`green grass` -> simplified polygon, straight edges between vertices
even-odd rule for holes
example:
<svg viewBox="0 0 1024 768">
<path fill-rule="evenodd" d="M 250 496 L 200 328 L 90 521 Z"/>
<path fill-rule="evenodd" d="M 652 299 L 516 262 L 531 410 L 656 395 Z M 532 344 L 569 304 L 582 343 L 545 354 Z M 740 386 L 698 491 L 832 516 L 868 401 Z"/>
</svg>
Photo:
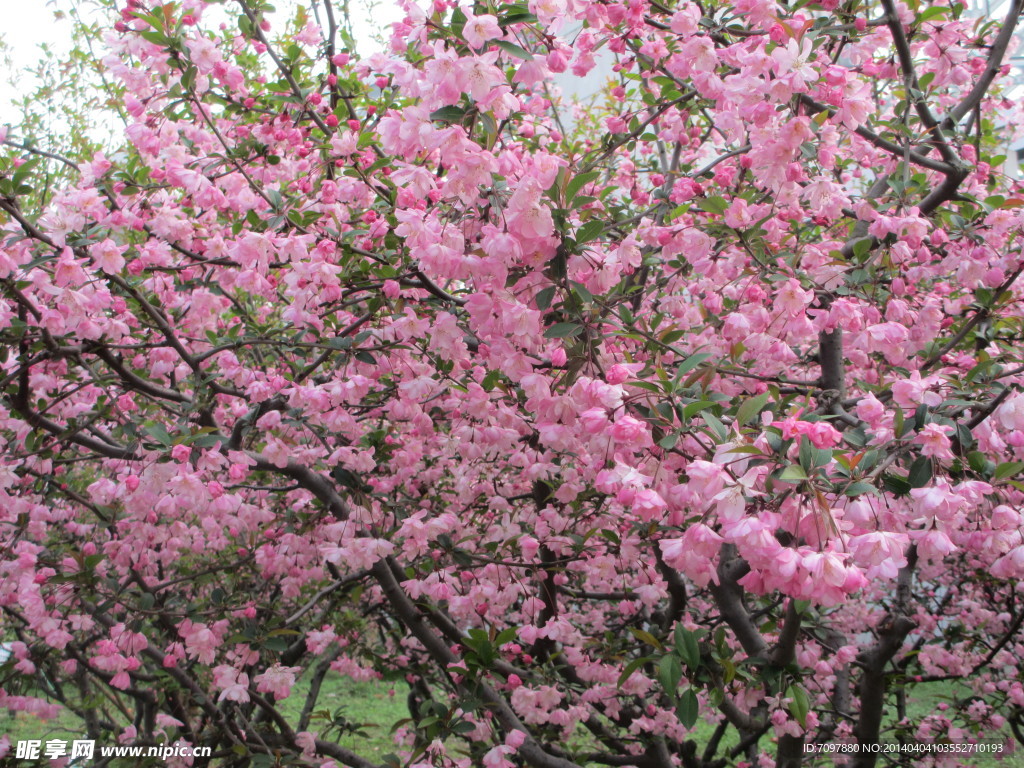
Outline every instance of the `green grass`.
<svg viewBox="0 0 1024 768">
<path fill-rule="evenodd" d="M 409 717 L 406 700 L 408 688 L 405 684 L 374 681 L 357 681 L 332 673 L 325 678 L 315 712 L 329 713 L 331 717 L 339 716 L 351 724 L 361 726 L 356 733 L 345 733 L 335 728 L 329 732 L 330 740 L 371 760 L 379 760 L 382 756 L 395 751 L 391 730 L 396 722 Z M 300 683 L 290 698 L 280 703 L 280 708 L 290 723 L 298 722 L 308 688 Z M 329 724 L 323 717 L 311 720 L 309 730 L 319 734 Z"/>
<path fill-rule="evenodd" d="M 316 710 L 318 714 L 308 728 L 319 735 L 325 731 L 332 720 L 343 724 L 343 728 L 332 727 L 324 738 L 378 763 L 383 756 L 396 751 L 392 738 L 392 725 L 409 716 L 406 703 L 408 689 L 405 684 L 375 681 L 359 682 L 331 673 L 324 681 Z M 6 733 L 13 742 L 22 739 L 57 739 L 69 741 L 83 737 L 84 727 L 79 718 L 65 708 L 58 717 L 45 722 L 34 716 L 18 713 L 0 712 L 0 733 Z M 918 687 L 907 703 L 908 714 L 912 720 L 933 712 L 944 702 L 953 707 L 957 695 L 964 693 L 952 684 L 936 684 Z M 981 768 L 1024 768 L 1024 748 L 1018 748 L 1013 754 L 960 756 L 963 763 Z M 308 686 L 300 680 L 290 698 L 279 703 L 282 713 L 294 726 L 298 721 Z M 700 719 L 692 737 L 699 745 L 707 742 L 715 728 Z M 581 725 L 570 742 L 570 747 L 581 747 L 591 740 Z M 812 764 L 822 766 L 832 764 L 824 755 Z M 991 741 L 1001 740 L 1006 734 L 991 734 Z"/>
<path fill-rule="evenodd" d="M 907 699 L 907 714 L 913 722 L 939 710 L 943 703 L 949 707 L 944 714 L 950 716 L 953 712 L 958 700 L 970 697 L 970 692 L 967 687 L 953 682 L 923 684 L 917 686 Z M 982 768 L 1024 768 L 1024 747 L 1014 741 L 1008 726 L 1001 731 L 990 734 L 979 734 L 977 740 L 995 744 L 1011 736 L 1010 742 L 1015 748 L 1014 753 L 965 755 L 960 757 L 964 763 Z"/>
<path fill-rule="evenodd" d="M 308 729 L 318 734 L 327 728 L 331 719 L 342 718 L 350 724 L 361 726 L 350 732 L 333 728 L 328 733 L 328 739 L 373 761 L 395 751 L 391 730 L 393 724 L 409 716 L 406 701 L 408 689 L 404 683 L 360 682 L 330 672 L 323 684 L 315 712 L 327 717 L 313 717 Z M 0 734 L 6 734 L 13 741 L 34 739 L 44 741 L 52 739 L 70 741 L 83 738 L 85 727 L 80 718 L 62 706 L 59 715 L 53 719 L 45 721 L 33 715 L 0 711 Z M 280 703 L 279 708 L 291 724 L 297 725 L 309 686 L 300 680 L 293 690 L 293 695 Z"/>
</svg>

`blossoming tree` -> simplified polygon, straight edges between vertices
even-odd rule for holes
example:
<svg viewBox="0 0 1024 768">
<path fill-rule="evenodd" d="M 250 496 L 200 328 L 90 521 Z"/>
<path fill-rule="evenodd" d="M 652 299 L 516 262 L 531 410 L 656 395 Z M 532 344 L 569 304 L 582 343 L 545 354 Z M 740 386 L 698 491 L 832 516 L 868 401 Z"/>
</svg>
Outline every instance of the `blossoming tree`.
<svg viewBox="0 0 1024 768">
<path fill-rule="evenodd" d="M 345 725 L 319 699 L 327 675 L 405 680 L 413 693 L 385 765 L 700 768 L 748 764 L 960 764 L 959 744 L 1024 736 L 1022 483 L 1024 456 L 1023 196 L 994 159 L 1012 112 L 999 83 L 1023 3 L 1012 0 L 1004 19 L 970 19 L 959 3 L 609 0 L 406 4 L 387 51 L 359 61 L 346 52 L 332 0 L 283 21 L 262 1 L 117 2 L 102 65 L 126 118 L 124 150 L 77 161 L 68 186 L 41 189 L 60 148 L 28 145 L 11 129 L 0 168 L 0 627 L 13 655 L 0 669 L 0 705 L 46 716 L 63 703 L 101 743 L 210 745 L 212 759 L 171 758 L 178 766 L 375 765 L 336 738 Z M 604 102 L 572 114 L 557 105 L 552 76 L 586 78 L 601 57 L 615 64 Z M 907 706 L 940 686 L 958 698 L 947 710 Z"/>
</svg>

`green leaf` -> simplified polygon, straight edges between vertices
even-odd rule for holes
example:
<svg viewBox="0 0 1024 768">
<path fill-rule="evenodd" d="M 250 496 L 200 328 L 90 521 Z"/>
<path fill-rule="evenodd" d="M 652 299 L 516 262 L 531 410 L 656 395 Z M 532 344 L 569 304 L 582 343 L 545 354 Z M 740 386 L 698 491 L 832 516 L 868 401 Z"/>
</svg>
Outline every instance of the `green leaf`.
<svg viewBox="0 0 1024 768">
<path fill-rule="evenodd" d="M 865 237 L 856 241 L 853 246 L 853 253 L 856 261 L 861 262 L 871 250 L 872 244 L 872 238 L 868 237 Z"/>
<path fill-rule="evenodd" d="M 738 409 L 736 415 L 736 422 L 740 425 L 746 424 L 759 414 L 767 403 L 769 398 L 769 394 L 765 392 L 743 402 Z"/>
<path fill-rule="evenodd" d="M 911 486 L 907 479 L 897 475 L 887 473 L 882 476 L 882 483 L 885 490 L 898 496 L 910 494 Z"/>
<path fill-rule="evenodd" d="M 575 176 L 566 187 L 565 201 L 570 204 L 582 188 L 595 180 L 601 176 L 602 171 L 592 171 Z"/>
<path fill-rule="evenodd" d="M 660 385 L 652 382 L 638 381 L 631 381 L 626 383 L 629 386 L 636 387 L 659 394 L 664 394 L 664 388 Z"/>
<path fill-rule="evenodd" d="M 979 451 L 970 451 L 967 456 L 969 466 L 976 472 L 980 474 L 984 474 L 987 463 L 988 463 L 985 454 Z"/>
<path fill-rule="evenodd" d="M 846 496 L 853 497 L 875 491 L 875 487 L 867 482 L 859 481 L 850 484 L 845 488 L 844 493 Z"/>
<path fill-rule="evenodd" d="M 894 411 L 894 432 L 897 437 L 902 437 L 906 431 L 906 422 L 904 413 L 902 407 L 897 407 Z"/>
<path fill-rule="evenodd" d="M 170 446 L 173 441 L 165 426 L 159 422 L 155 422 L 146 426 L 145 431 L 148 435 L 158 442 L 165 446 Z"/>
<path fill-rule="evenodd" d="M 429 118 L 433 121 L 449 122 L 450 123 L 462 121 L 466 114 L 466 109 L 456 106 L 445 106 L 431 113 Z"/>
<path fill-rule="evenodd" d="M 271 651 L 280 652 L 286 651 L 289 645 L 288 640 L 282 637 L 270 637 L 263 643 L 264 647 Z"/>
<path fill-rule="evenodd" d="M 649 657 L 640 657 L 629 662 L 623 670 L 618 679 L 617 686 L 619 689 L 630 678 L 635 671 L 645 664 L 653 660 Z"/>
<path fill-rule="evenodd" d="M 501 372 L 497 370 L 490 370 L 485 376 L 481 384 L 483 389 L 489 392 L 493 390 L 501 377 Z"/>
<path fill-rule="evenodd" d="M 757 446 L 747 444 L 749 445 L 741 445 L 730 447 L 727 453 L 730 454 L 735 454 L 754 455 L 761 456 L 765 455 Z"/>
<path fill-rule="evenodd" d="M 583 285 L 574 281 L 572 284 L 572 290 L 579 298 L 583 303 L 592 303 L 594 299 L 593 294 Z"/>
<path fill-rule="evenodd" d="M 500 647 L 513 642 L 517 636 L 518 630 L 514 627 L 508 627 L 497 634 L 494 640 L 494 644 L 500 648 Z"/>
<path fill-rule="evenodd" d="M 832 461 L 833 455 L 832 449 L 814 447 L 812 451 L 812 463 L 815 468 L 823 467 L 828 465 Z"/>
<path fill-rule="evenodd" d="M 356 474 L 339 464 L 331 472 L 331 476 L 341 485 L 353 491 L 360 492 L 365 492 L 371 490 L 370 486 L 366 485 Z"/>
<path fill-rule="evenodd" d="M 681 625 L 677 625 L 674 635 L 674 643 L 676 650 L 680 657 L 689 669 L 694 670 L 700 666 L 700 650 L 698 640 L 695 633 L 685 628 Z"/>
<path fill-rule="evenodd" d="M 582 225 L 577 231 L 576 236 L 576 240 L 578 244 L 582 244 L 594 239 L 601 234 L 604 229 L 604 222 L 597 220 L 591 220 Z"/>
<path fill-rule="evenodd" d="M 514 57 L 529 61 L 533 60 L 533 55 L 521 47 L 510 42 L 498 40 L 489 41 Z"/>
<path fill-rule="evenodd" d="M 538 310 L 547 310 L 551 305 L 556 288 L 555 286 L 548 286 L 537 293 L 535 299 Z"/>
<path fill-rule="evenodd" d="M 660 661 L 658 667 L 658 678 L 666 692 L 674 698 L 677 689 L 682 678 L 682 667 L 679 657 L 674 654 L 666 654 Z"/>
<path fill-rule="evenodd" d="M 950 9 L 946 7 L 938 6 L 932 6 L 923 11 L 917 18 L 917 23 L 924 23 L 949 13 Z"/>
<path fill-rule="evenodd" d="M 805 481 L 810 478 L 802 466 L 796 464 L 792 464 L 785 467 L 777 478 L 781 481 L 794 482 Z"/>
<path fill-rule="evenodd" d="M 162 47 L 166 47 L 169 42 L 169 38 L 162 34 L 153 30 L 142 30 L 139 34 L 148 41 Z"/>
<path fill-rule="evenodd" d="M 799 462 L 801 467 L 809 473 L 817 467 L 822 465 L 819 461 L 818 449 L 815 448 L 807 436 L 801 436 L 799 448 Z M 829 452 L 828 458 L 823 462 L 827 464 L 831 457 L 831 452 Z"/>
<path fill-rule="evenodd" d="M 695 353 L 686 358 L 676 369 L 676 377 L 678 378 L 684 375 L 694 369 L 712 356 L 710 353 Z"/>
<path fill-rule="evenodd" d="M 552 339 L 557 338 L 563 338 L 572 337 L 578 335 L 582 329 L 581 325 L 574 323 L 563 322 L 557 323 L 546 330 L 544 334 L 544 338 Z"/>
<path fill-rule="evenodd" d="M 806 727 L 806 719 L 810 709 L 810 703 L 806 692 L 802 686 L 794 684 L 789 687 L 785 697 L 792 699 L 789 708 L 790 712 L 802 727 Z"/>
<path fill-rule="evenodd" d="M 931 459 L 924 456 L 919 456 L 913 463 L 910 468 L 907 480 L 911 488 L 921 488 L 927 485 L 932 477 L 933 471 Z"/>
<path fill-rule="evenodd" d="M 700 412 L 710 407 L 717 405 L 716 402 L 708 400 L 700 400 L 686 405 L 683 409 L 683 417 L 688 419 Z"/>
<path fill-rule="evenodd" d="M 676 709 L 677 716 L 686 729 L 693 728 L 697 721 L 699 714 L 699 703 L 696 695 L 692 688 L 688 688 L 680 697 Z"/>
<path fill-rule="evenodd" d="M 997 466 L 993 475 L 993 480 L 1002 480 L 1018 474 L 1024 469 L 1024 462 L 1017 461 L 1002 463 Z"/>
<path fill-rule="evenodd" d="M 455 6 L 450 22 L 451 28 L 455 35 L 461 37 L 465 24 L 468 20 L 465 14 L 461 8 Z"/>
<path fill-rule="evenodd" d="M 680 436 L 679 432 L 672 432 L 662 437 L 658 442 L 659 446 L 668 450 L 674 448 L 678 441 Z"/>
<path fill-rule="evenodd" d="M 725 426 L 714 414 L 709 411 L 702 413 L 702 417 L 709 428 L 717 435 L 718 439 L 723 440 L 728 436 L 728 430 Z"/>
<path fill-rule="evenodd" d="M 660 641 L 647 631 L 634 627 L 630 627 L 629 630 L 634 637 L 651 646 L 660 651 L 666 650 Z"/>
<path fill-rule="evenodd" d="M 527 24 L 534 23 L 538 21 L 536 16 L 524 10 L 523 11 L 513 12 L 498 18 L 498 23 L 500 27 L 504 28 L 514 24 L 524 23 Z"/>
<path fill-rule="evenodd" d="M 697 207 L 707 212 L 717 214 L 724 214 L 728 208 L 728 203 L 720 196 L 714 196 L 710 197 L 702 198 L 697 202 Z"/>
</svg>

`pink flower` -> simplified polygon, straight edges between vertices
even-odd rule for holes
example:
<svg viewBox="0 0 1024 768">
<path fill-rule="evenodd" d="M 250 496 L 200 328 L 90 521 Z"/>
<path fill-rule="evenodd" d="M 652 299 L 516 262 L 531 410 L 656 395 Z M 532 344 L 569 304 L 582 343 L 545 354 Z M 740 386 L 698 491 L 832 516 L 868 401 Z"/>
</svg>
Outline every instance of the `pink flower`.
<svg viewBox="0 0 1024 768">
<path fill-rule="evenodd" d="M 935 561 L 939 561 L 956 550 L 956 546 L 945 532 L 933 527 L 917 540 L 918 551 L 923 559 Z"/>
<path fill-rule="evenodd" d="M 1004 429 L 1013 431 L 1024 430 L 1024 394 L 1017 393 L 1012 395 L 1003 402 L 997 409 L 995 414 L 999 423 Z"/>
<path fill-rule="evenodd" d="M 808 425 L 803 429 L 804 433 L 815 447 L 822 449 L 831 448 L 839 444 L 841 440 L 841 435 L 829 422 L 819 421 L 811 423 L 803 422 L 799 423 Z"/>
<path fill-rule="evenodd" d="M 485 14 L 477 16 L 469 16 L 463 28 L 463 37 L 471 47 L 478 49 L 482 47 L 486 41 L 504 36 L 495 16 Z"/>
<path fill-rule="evenodd" d="M 482 757 L 481 764 L 487 768 L 514 768 L 515 763 L 508 759 L 507 756 L 515 751 L 511 748 L 505 745 L 501 745 L 492 748 Z"/>
<path fill-rule="evenodd" d="M 629 364 L 625 363 L 617 364 L 611 366 L 608 370 L 605 379 L 608 383 L 614 385 L 621 384 L 629 379 L 630 376 L 643 369 L 644 365 L 641 363 L 635 363 Z"/>
<path fill-rule="evenodd" d="M 651 489 L 637 490 L 633 498 L 632 505 L 633 511 L 643 520 L 649 522 L 658 518 L 663 514 L 667 507 L 663 498 L 655 491 Z"/>
<path fill-rule="evenodd" d="M 560 48 L 555 48 L 549 52 L 546 58 L 546 63 L 549 69 L 555 73 L 564 73 L 568 66 L 568 58 L 564 50 Z"/>
<path fill-rule="evenodd" d="M 520 730 L 512 730 L 507 735 L 505 739 L 505 745 L 516 751 L 525 741 L 528 734 Z"/>
<path fill-rule="evenodd" d="M 914 371 L 908 379 L 904 379 L 894 382 L 892 386 L 893 400 L 903 408 L 914 408 L 921 403 L 931 406 L 939 405 L 942 401 L 942 396 L 929 390 L 939 382 L 937 377 L 921 378 L 919 371 Z"/>
<path fill-rule="evenodd" d="M 179 625 L 178 633 L 185 641 L 185 649 L 189 656 L 204 664 L 209 664 L 214 661 L 216 650 L 222 640 L 208 625 L 201 623 L 194 623 L 187 619 Z"/>
<path fill-rule="evenodd" d="M 608 418 L 604 408 L 597 407 L 588 409 L 580 414 L 580 422 L 585 433 L 591 435 L 598 434 L 603 431 L 608 423 Z"/>
<path fill-rule="evenodd" d="M 707 586 L 710 581 L 717 583 L 714 561 L 724 539 L 707 526 L 699 523 L 689 527 L 679 539 L 661 540 L 659 546 L 666 564 L 682 572 L 696 584 L 701 587 Z"/>
<path fill-rule="evenodd" d="M 793 417 L 789 417 L 779 422 L 773 422 L 773 426 L 780 428 L 783 439 L 791 439 L 798 436 L 806 436 L 815 447 L 824 449 L 833 447 L 841 442 L 841 434 L 830 424 L 824 421 L 812 422 L 804 421 Z"/>
<path fill-rule="evenodd" d="M 923 427 L 913 442 L 922 445 L 921 454 L 924 456 L 944 460 L 955 458 L 951 449 L 951 442 L 948 435 L 953 432 L 953 427 L 949 425 L 942 425 L 930 423 Z"/>
<path fill-rule="evenodd" d="M 528 180 L 519 186 L 510 199 L 506 214 L 510 232 L 528 241 L 548 237 L 555 231 L 550 209 L 541 202 L 542 189 L 536 181 Z"/>
<path fill-rule="evenodd" d="M 127 248 L 123 246 L 117 246 L 111 239 L 107 238 L 90 248 L 90 253 L 96 266 L 108 274 L 117 274 L 124 268 L 126 262 L 122 255 Z"/>
<path fill-rule="evenodd" d="M 670 19 L 670 25 L 671 31 L 675 34 L 685 38 L 691 36 L 698 30 L 701 13 L 699 8 L 693 2 L 686 2 L 681 6 L 681 10 L 676 11 Z"/>
<path fill-rule="evenodd" d="M 847 570 L 843 563 L 844 555 L 832 552 L 810 552 L 802 555 L 803 566 L 807 569 L 814 580 L 824 586 L 842 587 L 847 578 Z"/>
<path fill-rule="evenodd" d="M 649 438 L 647 426 L 642 422 L 630 416 L 626 415 L 617 419 L 612 425 L 609 431 L 612 437 L 618 442 L 630 444 L 638 444 L 646 442 Z"/>
<path fill-rule="evenodd" d="M 872 427 L 877 427 L 885 416 L 885 408 L 883 403 L 877 399 L 873 393 L 870 393 L 860 400 L 855 409 L 856 416 L 860 419 L 866 422 Z"/>
<path fill-rule="evenodd" d="M 783 284 L 776 297 L 776 305 L 783 311 L 791 315 L 802 313 L 809 304 L 813 301 L 814 295 L 812 291 L 803 289 L 797 280 L 791 278 Z"/>
<path fill-rule="evenodd" d="M 217 700 L 218 702 L 226 700 L 243 703 L 249 701 L 248 687 L 249 681 L 248 676 L 229 665 L 219 665 L 213 669 L 214 679 L 214 687 L 222 690 Z"/>
<path fill-rule="evenodd" d="M 882 352 L 890 362 L 900 362 L 906 358 L 908 351 L 906 347 L 909 337 L 909 330 L 903 325 L 893 322 L 886 322 L 869 326 L 866 330 L 868 341 L 868 351 L 873 352 Z"/>
<path fill-rule="evenodd" d="M 272 693 L 276 701 L 289 697 L 295 680 L 295 674 L 301 668 L 285 667 L 276 664 L 263 673 L 253 678 L 257 685 L 257 691 L 263 693 Z"/>
<path fill-rule="evenodd" d="M 910 539 L 906 534 L 877 531 L 858 536 L 851 537 L 848 544 L 857 565 L 866 568 L 866 575 L 870 578 L 876 577 L 891 580 L 897 577 L 899 569 L 906 565 L 905 551 Z"/>
</svg>

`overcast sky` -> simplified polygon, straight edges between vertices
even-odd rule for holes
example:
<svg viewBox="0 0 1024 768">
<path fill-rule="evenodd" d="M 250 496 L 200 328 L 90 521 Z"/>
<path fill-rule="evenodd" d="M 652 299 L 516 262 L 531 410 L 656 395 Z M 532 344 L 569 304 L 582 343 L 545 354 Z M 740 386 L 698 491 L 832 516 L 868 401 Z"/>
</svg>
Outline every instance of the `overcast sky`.
<svg viewBox="0 0 1024 768">
<path fill-rule="evenodd" d="M 66 54 L 71 48 L 72 21 L 55 17 L 54 9 L 67 8 L 71 0 L 0 0 L 0 35 L 14 70 L 19 73 L 36 65 L 41 57 L 41 45 L 46 44 L 53 51 Z M 402 13 L 393 0 L 348 0 L 359 54 L 365 56 L 379 50 L 389 25 L 401 19 Z M 553 82 L 568 100 L 576 99 L 587 100 L 600 89 L 612 74 L 610 56 L 598 55 L 598 65 L 587 78 L 580 79 L 568 73 L 554 76 Z M 19 113 L 11 106 L 19 91 L 30 91 L 34 89 L 33 77 L 22 74 L 15 75 L 20 82 L 13 87 L 9 81 L 9 72 L 4 68 L 0 73 L 0 127 L 19 122 Z M 205 13 L 204 27 L 225 20 L 234 26 L 239 10 L 235 0 L 226 0 L 223 6 L 211 5 Z M 296 7 L 301 3 L 308 8 L 311 0 L 275 0 L 279 19 L 293 18 Z M 567 108 L 562 110 L 562 122 L 573 123 L 571 110 Z M 98 126 L 97 130 L 104 132 L 119 128 Z M 89 0 L 80 0 L 80 6 L 89 7 Z M 342 0 L 335 0 L 335 7 L 342 7 Z M 277 21 L 274 28 L 280 29 L 283 22 Z M 426 5 L 429 0 L 420 0 L 420 5 Z"/>
<path fill-rule="evenodd" d="M 47 44 L 57 51 L 67 52 L 70 46 L 71 25 L 68 20 L 60 21 L 55 19 L 53 10 L 45 0 L 0 0 L 0 7 L 4 21 L 0 36 L 7 47 L 7 52 L 17 70 L 33 66 L 41 58 L 40 45 Z M 0 124 L 6 124 L 16 116 L 11 113 L 11 102 L 18 95 L 9 81 L 5 71 L 0 84 Z"/>
<path fill-rule="evenodd" d="M 54 8 L 67 8 L 67 0 L 0 0 L 0 16 L 3 20 L 0 37 L 6 45 L 15 69 L 19 71 L 34 66 L 41 57 L 40 45 L 45 44 L 58 53 L 70 51 L 71 21 L 55 19 Z M 367 55 L 377 49 L 373 34 L 388 24 L 401 18 L 401 13 L 391 0 L 382 0 L 371 9 L 367 0 L 352 0 L 351 5 L 354 29 L 360 54 Z M 17 94 L 17 89 L 8 82 L 7 72 L 0 75 L 0 126 L 16 120 L 17 116 L 10 107 Z M 277 0 L 276 5 L 280 15 L 293 13 L 299 0 Z M 230 18 L 220 9 L 214 6 L 206 11 L 210 18 L 220 15 Z M 233 1 L 224 5 L 237 16 L 237 6 Z M 21 87 L 31 81 L 22 76 Z"/>
</svg>

